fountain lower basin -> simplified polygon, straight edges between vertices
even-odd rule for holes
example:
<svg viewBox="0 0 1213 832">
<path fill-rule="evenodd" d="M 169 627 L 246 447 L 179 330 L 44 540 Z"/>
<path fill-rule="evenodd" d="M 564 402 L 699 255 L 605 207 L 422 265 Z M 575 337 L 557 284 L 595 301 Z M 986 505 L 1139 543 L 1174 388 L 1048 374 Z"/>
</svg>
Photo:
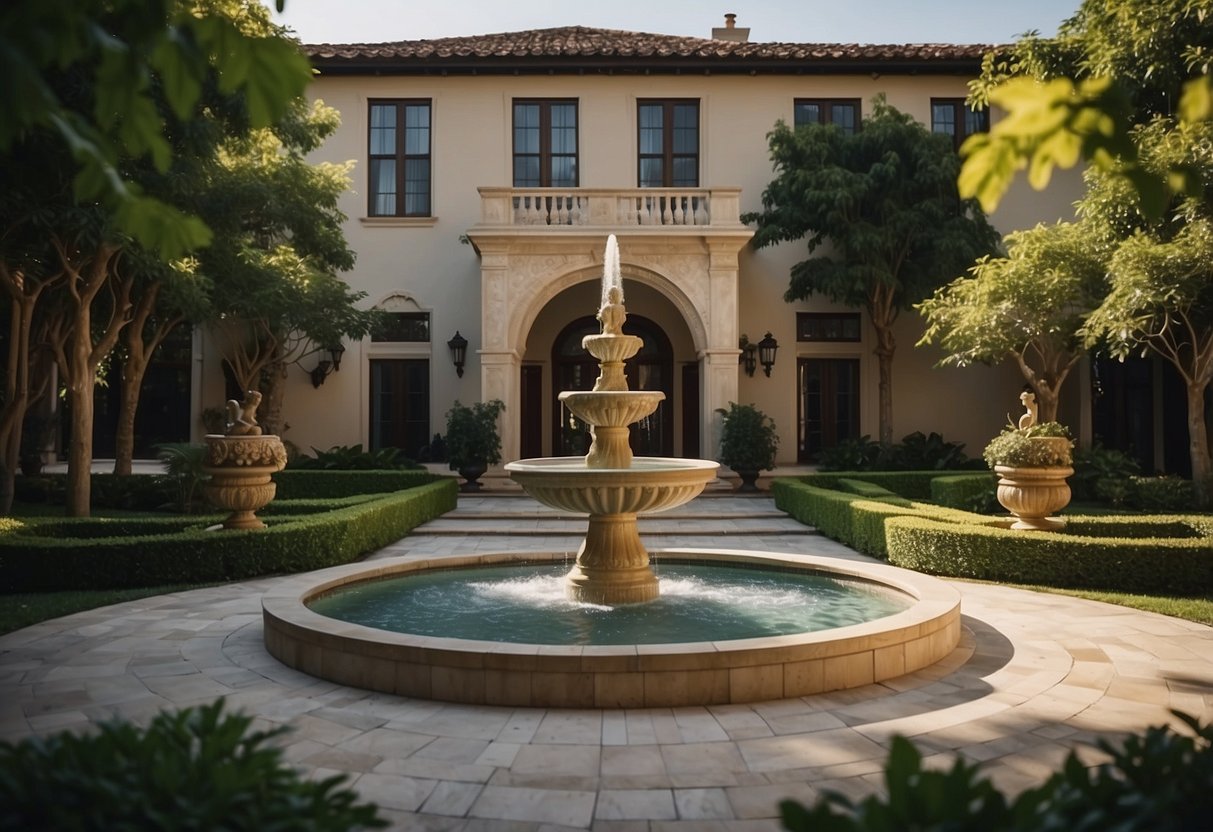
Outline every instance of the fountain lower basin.
<svg viewBox="0 0 1213 832">
<path fill-rule="evenodd" d="M 337 588 L 364 581 L 441 569 L 567 559 L 567 553 L 509 554 L 413 561 L 391 560 L 337 567 L 283 581 L 262 598 L 266 647 L 278 660 L 303 672 L 343 684 L 406 696 L 464 703 L 524 707 L 611 708 L 725 704 L 793 697 L 866 685 L 922 669 L 944 658 L 956 647 L 960 636 L 960 594 L 942 581 L 882 564 L 735 550 L 668 549 L 652 553 L 656 559 L 760 565 L 764 567 L 819 572 L 870 582 L 909 597 L 911 606 L 901 612 L 861 624 L 798 634 L 711 642 L 613 645 L 526 644 L 395 633 L 325 617 L 306 607 L 308 602 Z"/>
</svg>

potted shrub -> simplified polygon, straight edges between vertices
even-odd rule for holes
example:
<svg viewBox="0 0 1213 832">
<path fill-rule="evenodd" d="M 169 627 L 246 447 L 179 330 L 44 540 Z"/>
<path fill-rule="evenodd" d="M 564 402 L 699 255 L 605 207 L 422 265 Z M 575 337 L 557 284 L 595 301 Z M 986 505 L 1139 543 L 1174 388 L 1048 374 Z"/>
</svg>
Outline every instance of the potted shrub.
<svg viewBox="0 0 1213 832">
<path fill-rule="evenodd" d="M 480 491 L 479 477 L 487 471 L 488 466 L 501 461 L 501 441 L 498 429 L 498 418 L 505 408 L 504 402 L 496 399 L 467 406 L 456 400 L 447 414 L 445 443 L 450 470 L 456 470 L 465 481 L 460 490 L 467 492 Z"/>
<path fill-rule="evenodd" d="M 741 479 L 740 491 L 757 491 L 756 482 L 760 471 L 773 469 L 778 445 L 778 438 L 774 422 L 754 405 L 740 405 L 730 401 L 728 409 L 717 409 L 723 419 L 719 462 L 735 471 Z"/>
<path fill-rule="evenodd" d="M 1055 530 L 1065 525 L 1062 521 L 1049 517 L 1069 504 L 1071 492 L 1065 478 L 1073 474 L 1072 461 L 1072 440 L 1066 427 L 1056 422 L 1047 422 L 1023 427 L 1009 427 L 987 445 L 982 456 L 999 477 L 997 493 L 999 502 L 1017 518 L 1010 528 L 1017 529 Z"/>
</svg>

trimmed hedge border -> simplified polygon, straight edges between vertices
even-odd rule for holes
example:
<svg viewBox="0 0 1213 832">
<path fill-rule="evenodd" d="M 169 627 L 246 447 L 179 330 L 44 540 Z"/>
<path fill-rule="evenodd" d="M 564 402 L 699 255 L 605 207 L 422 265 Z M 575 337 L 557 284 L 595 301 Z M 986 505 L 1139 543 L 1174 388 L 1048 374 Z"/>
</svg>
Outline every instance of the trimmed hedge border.
<svg viewBox="0 0 1213 832">
<path fill-rule="evenodd" d="M 909 493 L 964 495 L 989 484 L 990 474 L 957 474 L 953 472 L 845 472 L 776 479 L 771 488 L 778 507 L 796 519 L 865 554 L 888 559 L 894 565 L 936 575 L 1005 582 L 1184 596 L 1213 592 L 1213 515 L 1067 515 L 1065 532 L 1011 531 L 1008 518 L 989 516 L 903 499 Z M 855 484 L 865 482 L 902 495 L 882 497 L 879 490 Z"/>
<path fill-rule="evenodd" d="M 1001 582 L 1034 584 L 1081 589 L 1097 589 L 1182 596 L 1206 593 L 1213 588 L 1213 529 L 1207 526 L 1211 518 L 1190 518 L 1190 530 L 1204 528 L 1203 537 L 1098 537 L 1058 532 L 1024 532 L 1001 528 L 958 525 L 921 517 L 903 516 L 889 519 L 886 528 L 890 564 L 932 574 Z M 1186 522 L 1174 516 L 1144 517 L 1130 518 L 1148 526 L 1151 519 L 1167 526 Z M 1105 524 L 1107 517 L 1081 518 L 1067 517 L 1068 524 Z"/>
<path fill-rule="evenodd" d="M 309 514 L 293 514 L 289 509 L 268 515 L 266 530 L 207 532 L 204 525 L 218 517 L 113 518 L 36 518 L 21 523 L 20 529 L 0 530 L 0 593 L 82 589 L 105 589 L 240 580 L 271 574 L 301 572 L 346 563 L 397 540 L 418 525 L 455 508 L 458 482 L 453 478 L 435 478 L 425 472 L 348 472 L 353 474 L 412 474 L 412 488 L 363 499 L 331 500 L 327 511 L 319 511 L 322 501 L 313 499 Z M 75 527 L 91 538 L 83 543 L 72 533 Z M 341 472 L 300 472 L 332 477 Z M 325 490 L 311 482 L 300 489 Z M 346 482 L 329 490 L 354 486 Z"/>
</svg>

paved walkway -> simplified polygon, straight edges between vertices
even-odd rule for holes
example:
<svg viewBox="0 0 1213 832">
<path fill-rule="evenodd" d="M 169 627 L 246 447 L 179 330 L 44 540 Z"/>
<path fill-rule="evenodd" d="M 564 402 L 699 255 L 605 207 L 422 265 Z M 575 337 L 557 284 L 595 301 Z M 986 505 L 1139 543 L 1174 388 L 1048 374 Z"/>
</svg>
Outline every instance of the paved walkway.
<svg viewBox="0 0 1213 832">
<path fill-rule="evenodd" d="M 932 764 L 947 765 L 958 755 L 985 763 L 987 775 L 1013 791 L 1040 783 L 1073 748 L 1090 762 L 1102 758 L 1092 743 L 1167 720 L 1170 707 L 1213 719 L 1213 630 L 1196 624 L 1092 602 L 961 582 L 966 629 L 962 644 L 949 659 L 921 673 L 847 692 L 749 705 L 616 711 L 518 709 L 461 706 L 376 694 L 323 682 L 281 666 L 262 647 L 259 598 L 274 578 L 147 599 L 64 617 L 0 637 L 0 739 L 85 726 L 116 715 L 144 721 L 161 708 L 199 704 L 221 695 L 265 725 L 286 723 L 295 729 L 284 742 L 287 757 L 317 776 L 346 771 L 364 797 L 378 802 L 399 830 L 652 830 L 776 830 L 779 799 L 810 801 L 826 787 L 859 797 L 881 788 L 881 768 L 892 735 L 911 735 Z M 518 496 L 463 497 L 458 510 L 378 553 L 375 557 L 576 547 L 575 521 Z M 704 545 L 772 549 L 854 558 L 860 556 L 777 515 L 768 500 L 706 495 L 678 511 L 645 520 L 641 532 L 651 547 Z"/>
</svg>

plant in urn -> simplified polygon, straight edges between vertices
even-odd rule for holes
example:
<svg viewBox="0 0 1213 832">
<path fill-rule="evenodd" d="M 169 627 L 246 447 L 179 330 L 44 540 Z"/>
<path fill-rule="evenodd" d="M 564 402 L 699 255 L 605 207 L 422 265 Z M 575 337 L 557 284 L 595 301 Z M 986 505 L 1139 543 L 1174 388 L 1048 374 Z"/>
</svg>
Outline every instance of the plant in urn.
<svg viewBox="0 0 1213 832">
<path fill-rule="evenodd" d="M 276 490 L 270 475 L 285 468 L 286 458 L 285 448 L 277 435 L 263 435 L 256 421 L 256 411 L 262 397 L 258 391 L 249 391 L 242 402 L 228 400 L 225 435 L 205 435 L 207 453 L 203 470 L 211 476 L 205 488 L 206 496 L 212 504 L 232 512 L 222 525 L 227 529 L 261 529 L 266 525 L 254 514 L 273 500 Z"/>
</svg>

